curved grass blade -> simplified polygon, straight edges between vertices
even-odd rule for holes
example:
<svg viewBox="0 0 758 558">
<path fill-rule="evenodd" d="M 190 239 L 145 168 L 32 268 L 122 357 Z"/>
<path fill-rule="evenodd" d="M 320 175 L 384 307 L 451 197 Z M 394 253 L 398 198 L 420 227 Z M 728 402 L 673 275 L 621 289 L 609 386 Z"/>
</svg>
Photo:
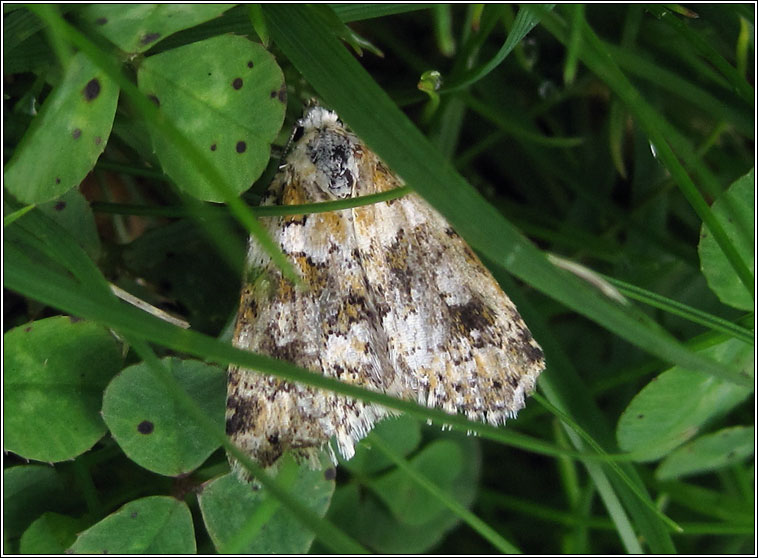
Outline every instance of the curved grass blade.
<svg viewBox="0 0 758 558">
<path fill-rule="evenodd" d="M 596 75 L 600 76 L 623 101 L 645 131 L 659 158 L 672 175 L 684 196 L 698 215 L 708 228 L 747 290 L 754 299 L 754 277 L 748 266 L 729 239 L 726 233 L 673 151 L 664 127 L 659 124 L 664 119 L 644 99 L 623 73 L 602 42 L 585 21 L 583 35 L 586 46 L 580 54 L 582 60 Z M 531 5 L 526 8 L 544 14 L 543 25 L 559 40 L 565 44 L 569 39 L 569 31 L 566 23 L 553 13 L 549 13 L 539 6 Z"/>
<path fill-rule="evenodd" d="M 551 404 L 569 417 L 603 448 L 617 449 L 613 428 L 596 404 L 591 392 L 552 333 L 543 316 L 534 310 L 528 300 L 519 297 L 512 280 L 503 272 L 495 272 L 496 279 L 511 293 L 522 315 L 528 322 L 535 336 L 539 338 L 549 364 L 548 368 L 540 377 L 539 388 Z M 650 511 L 650 506 L 639 497 L 641 493 L 649 501 L 644 484 L 632 463 L 619 463 L 620 468 L 638 489 L 633 492 L 619 476 L 610 474 L 606 467 L 597 462 L 583 461 L 589 475 L 614 524 L 619 536 L 628 553 L 643 553 L 639 539 L 644 539 L 653 553 L 671 553 L 675 550 L 666 525 L 658 516 Z M 574 448 L 583 451 L 591 451 L 585 441 L 575 432 L 569 428 L 564 429 Z"/>
<path fill-rule="evenodd" d="M 520 9 L 514 21 L 514 24 L 503 45 L 496 55 L 488 62 L 473 70 L 459 81 L 443 88 L 440 93 L 447 93 L 459 90 L 465 88 L 482 79 L 500 65 L 520 41 L 540 22 L 541 14 L 529 11 L 524 9 Z M 555 4 L 545 4 L 544 10 L 551 10 Z"/>
<path fill-rule="evenodd" d="M 736 338 L 753 346 L 755 339 L 752 331 L 739 325 L 698 309 L 636 286 L 608 276 L 602 276 L 608 281 L 617 287 L 626 296 L 645 303 L 654 307 L 679 316 L 696 323 Z"/>
<path fill-rule="evenodd" d="M 414 469 L 405 459 L 389 446 L 378 436 L 370 434 L 368 438 L 370 444 L 381 452 L 414 481 L 441 502 L 502 553 L 520 553 L 520 550 L 505 539 L 497 532 L 445 492 L 440 489 L 426 477 Z"/>
<path fill-rule="evenodd" d="M 272 38 L 319 93 L 369 146 L 415 190 L 440 211 L 465 239 L 489 259 L 543 292 L 649 352 L 688 368 L 726 378 L 743 385 L 752 382 L 737 371 L 728 369 L 688 350 L 652 321 L 596 296 L 596 292 L 571 275 L 556 268 L 492 206 L 463 179 L 429 142 L 335 38 L 323 33 L 318 15 L 305 6 L 268 4 L 263 6 L 268 20 Z"/>
<path fill-rule="evenodd" d="M 37 5 L 30 5 L 29 9 L 33 11 L 48 24 L 50 28 L 80 49 L 100 68 L 121 87 L 122 91 L 126 94 L 144 119 L 153 123 L 185 156 L 187 161 L 212 184 L 216 186 L 233 214 L 256 239 L 288 279 L 296 283 L 300 280 L 292 265 L 242 201 L 225 181 L 216 168 L 207 161 L 206 155 L 192 144 L 178 129 L 173 123 L 164 118 L 155 105 L 126 77 L 118 66 L 93 43 L 59 16 L 51 6 Z M 219 246 L 223 246 L 224 242 L 218 242 Z"/>
<path fill-rule="evenodd" d="M 126 339 L 152 371 L 155 377 L 165 385 L 174 398 L 207 432 L 212 433 L 219 443 L 245 466 L 262 486 L 266 488 L 272 495 L 306 526 L 315 532 L 318 537 L 326 546 L 339 553 L 368 553 L 368 550 L 327 520 L 319 517 L 311 510 L 299 502 L 297 497 L 291 494 L 241 450 L 231 443 L 222 425 L 215 423 L 179 384 L 158 358 L 146 342 L 138 337 L 127 335 Z"/>
<path fill-rule="evenodd" d="M 596 459 L 593 455 L 567 451 L 519 433 L 466 419 L 464 415 L 451 415 L 439 409 L 432 409 L 419 404 L 361 388 L 310 372 L 284 361 L 248 352 L 197 332 L 180 328 L 125 303 L 120 303 L 112 294 L 101 274 L 87 280 L 92 284 L 99 277 L 106 296 L 93 296 L 94 288 L 83 285 L 67 274 L 53 271 L 44 261 L 44 254 L 39 257 L 26 246 L 22 238 L 13 238 L 6 245 L 6 269 L 5 284 L 8 288 L 74 315 L 94 320 L 127 335 L 157 343 L 175 350 L 224 365 L 233 363 L 261 373 L 274 375 L 293 382 L 299 382 L 390 407 L 424 420 L 430 420 L 464 431 L 470 431 L 505 444 L 548 455 L 566 455 L 583 459 Z M 51 242 L 51 249 L 55 249 L 55 242 Z"/>
</svg>

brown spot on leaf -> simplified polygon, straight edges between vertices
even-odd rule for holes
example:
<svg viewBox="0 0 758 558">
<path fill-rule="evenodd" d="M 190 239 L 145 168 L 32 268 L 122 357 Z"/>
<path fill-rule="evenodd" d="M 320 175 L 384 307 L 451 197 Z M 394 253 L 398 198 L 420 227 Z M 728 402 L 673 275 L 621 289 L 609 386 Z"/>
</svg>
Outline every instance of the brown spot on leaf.
<svg viewBox="0 0 758 558">
<path fill-rule="evenodd" d="M 66 208 L 66 202 L 64 201 L 59 201 L 54 205 L 54 209 L 57 211 L 60 211 Z"/>
<path fill-rule="evenodd" d="M 246 142 L 242 141 L 238 141 L 236 145 L 236 152 L 241 154 L 245 152 L 246 150 Z"/>
<path fill-rule="evenodd" d="M 238 77 L 234 79 L 232 83 L 232 87 L 236 90 L 237 90 L 241 89 L 243 85 L 243 80 Z"/>
<path fill-rule="evenodd" d="M 217 143 L 216 145 L 215 143 L 211 145 L 210 148 L 211 151 L 216 151 L 217 147 Z"/>
<path fill-rule="evenodd" d="M 336 477 L 336 469 L 333 467 L 328 467 L 324 472 L 324 479 L 328 481 L 334 480 Z"/>
<path fill-rule="evenodd" d="M 138 432 L 144 435 L 150 435 L 154 430 L 154 425 L 151 421 L 143 420 L 137 427 Z"/>
<path fill-rule="evenodd" d="M 283 83 L 279 90 L 275 91 L 271 91 L 270 95 L 271 99 L 278 98 L 281 103 L 286 103 L 287 98 L 286 85 Z"/>
<path fill-rule="evenodd" d="M 160 33 L 154 32 L 152 33 L 148 33 L 142 36 L 140 40 L 140 44 L 144 46 L 149 44 L 157 40 L 161 36 Z"/>
<path fill-rule="evenodd" d="M 82 136 L 81 135 L 82 132 L 81 129 L 77 128 L 72 131 L 72 135 L 73 139 L 77 139 Z"/>
<path fill-rule="evenodd" d="M 96 78 L 92 78 L 86 85 L 82 91 L 82 93 L 86 101 L 91 101 L 98 97 L 101 90 L 101 86 L 99 80 Z"/>
<path fill-rule="evenodd" d="M 149 96 L 148 94 L 148 99 L 153 102 L 156 106 L 156 107 L 160 107 L 160 102 L 159 98 L 155 95 L 154 94 L 150 94 Z"/>
<path fill-rule="evenodd" d="M 247 62 L 247 67 L 249 68 L 253 68 L 254 66 L 254 62 L 251 60 Z"/>
</svg>

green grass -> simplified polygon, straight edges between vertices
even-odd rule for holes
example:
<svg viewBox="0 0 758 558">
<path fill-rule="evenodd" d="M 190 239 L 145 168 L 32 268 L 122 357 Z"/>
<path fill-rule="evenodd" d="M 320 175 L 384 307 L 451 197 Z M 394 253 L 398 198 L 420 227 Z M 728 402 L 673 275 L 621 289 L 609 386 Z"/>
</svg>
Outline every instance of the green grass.
<svg viewBox="0 0 758 558">
<path fill-rule="evenodd" d="M 336 6 L 268 5 L 227 9 L 147 8 L 125 28 L 105 8 L 65 8 L 5 6 L 5 141 L 4 238 L 6 410 L 18 413 L 4 465 L 6 552 L 115 551 L 215 552 L 218 548 L 252 552 L 597 553 L 750 553 L 753 549 L 754 467 L 749 438 L 753 423 L 754 175 L 753 11 L 746 5 L 696 5 L 697 19 L 657 6 L 489 6 L 340 5 Z M 403 179 L 442 213 L 479 254 L 514 301 L 545 352 L 548 366 L 521 415 L 501 430 L 321 378 L 280 361 L 234 349 L 228 344 L 241 279 L 244 241 L 248 230 L 279 258 L 256 219 L 255 202 L 278 166 L 275 156 L 263 172 L 219 164 L 202 139 L 208 129 L 221 147 L 239 124 L 255 159 L 266 158 L 275 129 L 258 125 L 282 118 L 275 91 L 251 94 L 242 115 L 219 103 L 207 84 L 177 83 L 176 97 L 204 128 L 194 135 L 156 108 L 139 68 L 160 66 L 157 57 L 202 40 L 217 76 L 236 69 L 236 57 L 213 49 L 213 38 L 230 32 L 267 45 L 279 68 L 264 69 L 269 53 L 251 44 L 255 82 L 287 83 L 286 121 L 273 144 L 282 147 L 304 100 L 316 96 L 329 106 Z M 203 396 L 201 371 L 175 376 L 172 363 L 197 359 L 222 368 L 230 362 L 388 405 L 405 414 L 378 427 L 332 478 L 287 465 L 276 479 L 260 475 L 262 490 L 254 498 L 228 482 L 222 421 L 222 392 Z M 190 331 L 173 326 L 115 299 L 109 281 L 190 321 Z M 81 96 L 92 66 L 108 92 L 119 90 L 117 111 Z M 76 381 L 91 339 L 98 339 L 104 377 Z M 135 365 L 150 379 L 150 399 L 110 376 Z M 65 412 L 53 425 L 49 413 L 22 414 L 65 392 Z M 149 419 L 166 442 L 154 451 L 131 423 Z M 415 87 L 427 69 L 441 72 L 441 88 L 430 96 Z M 53 356 L 72 383 L 61 391 L 43 371 Z M 137 510 L 148 529 L 131 538 L 128 510 Z M 63 313 L 103 326 L 93 330 L 53 316 Z M 91 127 L 101 140 L 80 150 Z M 181 182 L 196 175 L 208 192 Z M 551 254 L 579 265 L 557 267 Z M 159 94 L 164 111 L 172 92 Z M 176 496 L 178 505 L 154 496 Z"/>
</svg>

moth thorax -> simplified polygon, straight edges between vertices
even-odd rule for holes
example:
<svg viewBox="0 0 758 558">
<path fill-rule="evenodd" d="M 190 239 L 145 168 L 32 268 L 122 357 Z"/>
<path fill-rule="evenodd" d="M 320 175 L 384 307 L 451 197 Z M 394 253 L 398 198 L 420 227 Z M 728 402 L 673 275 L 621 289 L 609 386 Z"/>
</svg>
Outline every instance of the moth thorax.
<svg viewBox="0 0 758 558">
<path fill-rule="evenodd" d="M 315 177 L 316 183 L 321 190 L 330 195 L 339 199 L 347 197 L 351 194 L 354 184 L 358 177 L 358 171 L 353 152 L 353 145 L 348 137 L 328 129 L 321 129 L 308 142 L 306 151 L 316 170 Z"/>
</svg>

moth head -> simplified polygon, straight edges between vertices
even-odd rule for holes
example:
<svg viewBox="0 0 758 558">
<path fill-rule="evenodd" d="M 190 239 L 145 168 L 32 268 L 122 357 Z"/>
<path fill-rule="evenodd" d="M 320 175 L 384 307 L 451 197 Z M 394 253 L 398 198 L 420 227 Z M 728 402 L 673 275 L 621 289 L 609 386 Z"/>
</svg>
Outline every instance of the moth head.
<svg viewBox="0 0 758 558">
<path fill-rule="evenodd" d="M 298 122 L 292 136 L 293 152 L 298 159 L 298 163 L 310 166 L 310 175 L 317 187 L 330 197 L 338 199 L 349 197 L 358 178 L 358 169 L 354 154 L 356 143 L 354 136 L 348 132 L 345 126 L 334 112 L 319 106 L 309 108 Z"/>
</svg>

